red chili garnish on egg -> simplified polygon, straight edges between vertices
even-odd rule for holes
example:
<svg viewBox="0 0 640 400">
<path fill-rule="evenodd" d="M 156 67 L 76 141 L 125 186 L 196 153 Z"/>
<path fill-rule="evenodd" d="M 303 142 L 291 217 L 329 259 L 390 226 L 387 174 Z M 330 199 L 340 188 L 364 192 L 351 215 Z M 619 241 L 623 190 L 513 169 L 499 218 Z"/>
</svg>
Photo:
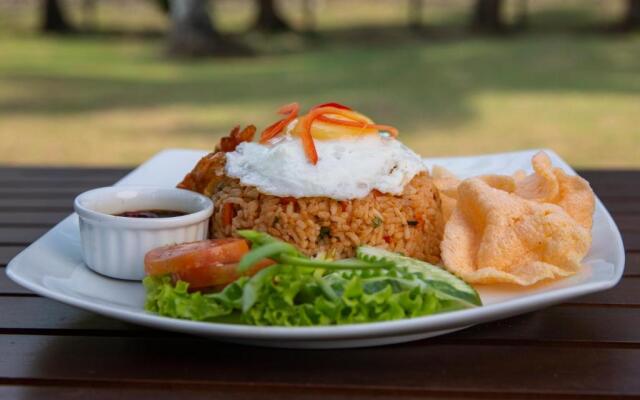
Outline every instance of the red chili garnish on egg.
<svg viewBox="0 0 640 400">
<path fill-rule="evenodd" d="M 265 143 L 272 138 L 276 136 L 283 131 L 286 126 L 298 116 L 299 108 L 298 103 L 291 103 L 281 107 L 278 111 L 278 113 L 286 117 L 276 122 L 265 129 L 262 133 L 260 139 L 260 143 Z"/>
<path fill-rule="evenodd" d="M 352 110 L 350 107 L 343 105 L 339 103 L 333 102 L 329 102 L 327 103 L 323 103 L 315 106 L 310 109 L 313 110 L 320 108 L 327 107 L 333 107 L 348 110 Z"/>
<path fill-rule="evenodd" d="M 316 105 L 310 109 L 309 113 L 301 117 L 296 130 L 301 139 L 306 157 L 314 166 L 318 161 L 318 156 L 311 130 L 313 124 L 316 120 L 335 125 L 359 128 L 365 131 L 369 129 L 388 132 L 393 137 L 398 137 L 398 130 L 392 126 L 376 124 L 371 123 L 369 119 L 362 115 L 355 112 L 350 108 L 344 105 L 333 102 Z M 266 128 L 261 134 L 260 143 L 265 143 L 282 132 L 289 123 L 298 116 L 300 106 L 296 103 L 291 103 L 280 108 L 278 112 L 285 117 Z M 334 116 L 343 117 L 340 119 L 334 117 Z"/>
<path fill-rule="evenodd" d="M 369 122 L 363 117 L 348 109 L 331 106 L 324 106 L 326 107 L 314 108 L 308 114 L 301 118 L 299 123 L 302 124 L 301 134 L 301 138 L 305 152 L 305 153 L 312 164 L 316 164 L 318 160 L 317 154 L 311 133 L 311 127 L 314 121 L 319 117 L 325 114 L 333 114 L 342 116 L 349 119 L 367 123 Z"/>
<path fill-rule="evenodd" d="M 331 123 L 335 125 L 338 125 L 354 127 L 359 127 L 363 129 L 374 129 L 387 132 L 394 138 L 398 136 L 398 130 L 394 127 L 387 125 L 364 123 L 360 123 L 355 121 L 349 120 L 342 120 L 329 117 L 322 115 L 316 119 L 323 122 Z"/>
</svg>

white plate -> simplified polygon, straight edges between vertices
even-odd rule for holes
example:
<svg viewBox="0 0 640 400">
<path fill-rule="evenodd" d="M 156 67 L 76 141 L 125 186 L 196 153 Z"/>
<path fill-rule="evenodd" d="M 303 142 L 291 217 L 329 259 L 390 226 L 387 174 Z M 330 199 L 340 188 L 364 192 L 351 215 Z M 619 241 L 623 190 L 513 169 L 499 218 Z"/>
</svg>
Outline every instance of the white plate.
<svg viewBox="0 0 640 400">
<path fill-rule="evenodd" d="M 624 250 L 620 234 L 613 220 L 601 202 L 597 199 L 593 228 L 593 245 L 585 260 L 586 267 L 578 274 L 569 278 L 523 290 L 505 286 L 479 287 L 484 306 L 477 308 L 404 320 L 386 322 L 325 327 L 294 328 L 278 327 L 261 327 L 180 320 L 149 314 L 143 310 L 144 290 L 140 283 L 116 280 L 99 275 L 88 269 L 81 260 L 77 215 L 71 215 L 14 258 L 7 267 L 7 275 L 17 283 L 41 295 L 110 317 L 150 327 L 182 332 L 228 341 L 275 347 L 322 348 L 359 347 L 405 342 L 439 335 L 476 324 L 508 317 L 544 307 L 586 294 L 610 288 L 620 280 L 624 266 Z M 117 185 L 149 185 L 174 186 L 204 153 L 199 151 L 181 150 L 168 150 L 158 154 L 121 180 Z M 466 157 L 427 159 L 428 164 L 441 164 L 462 177 L 486 173 L 511 173 L 518 169 L 530 170 L 530 160 L 536 150 L 511 153 Z M 546 150 L 555 164 L 574 174 L 572 169 L 553 152 Z"/>
</svg>

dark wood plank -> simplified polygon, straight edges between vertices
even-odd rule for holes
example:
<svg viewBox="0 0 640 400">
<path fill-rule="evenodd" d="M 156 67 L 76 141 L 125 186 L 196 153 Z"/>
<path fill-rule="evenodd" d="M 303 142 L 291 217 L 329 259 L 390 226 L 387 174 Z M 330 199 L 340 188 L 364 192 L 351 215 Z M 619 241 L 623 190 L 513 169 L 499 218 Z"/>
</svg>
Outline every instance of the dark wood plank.
<svg viewBox="0 0 640 400">
<path fill-rule="evenodd" d="M 61 198 L 72 199 L 80 193 L 91 187 L 83 188 L 65 187 L 59 188 L 55 187 L 43 188 L 39 187 L 17 188 L 4 188 L 0 187 L 0 197 L 5 198 L 13 198 L 17 199 L 32 198 Z"/>
<path fill-rule="evenodd" d="M 597 170 L 591 169 L 581 169 L 576 172 L 590 182 L 599 183 L 615 183 L 620 185 L 624 185 L 630 182 L 636 182 L 640 177 L 640 170 L 618 170 L 614 169 L 610 170 L 605 170 L 601 169 Z"/>
<path fill-rule="evenodd" d="M 627 252 L 626 254 L 624 275 L 627 276 L 636 276 L 636 277 L 640 276 L 640 252 Z"/>
<path fill-rule="evenodd" d="M 50 212 L 30 212 L 0 212 L 0 229 L 3 229 L 8 226 L 46 226 L 51 227 L 58 223 L 68 216 L 70 213 L 65 211 L 59 212 L 54 211 Z"/>
<path fill-rule="evenodd" d="M 57 180 L 72 178 L 88 178 L 118 179 L 131 171 L 132 167 L 46 167 L 28 166 L 24 167 L 2 166 L 0 169 L 0 182 L 4 179 L 25 179 L 23 180 L 35 179 L 39 180 L 45 178 Z"/>
<path fill-rule="evenodd" d="M 573 304 L 594 305 L 619 305 L 633 307 L 640 307 L 640 296 L 637 295 L 640 293 L 640 277 L 624 277 L 616 286 L 608 290 L 591 294 L 571 300 L 569 303 Z"/>
<path fill-rule="evenodd" d="M 5 272 L 5 268 L 0 268 L 0 296 L 18 295 L 22 296 L 31 295 L 36 296 L 35 294 L 10 280 Z M 0 315 L 0 319 L 2 318 Z"/>
<path fill-rule="evenodd" d="M 95 381 L 84 381 L 68 380 L 57 382 L 31 380 L 10 380 L 11 384 L 0 386 L 0 398 L 15 399 L 60 399 L 91 400 L 132 398 L 138 400 L 158 400 L 182 398 L 215 400 L 219 399 L 232 400 L 276 399 L 311 400 L 369 400 L 392 399 L 412 400 L 425 398 L 425 391 L 374 389 L 359 387 L 343 387 L 337 388 L 320 386 L 309 388 L 304 385 L 252 384 L 225 384 L 221 383 L 195 384 L 191 383 L 137 382 L 133 385 Z M 532 399 L 527 395 L 488 393 L 457 393 L 429 391 L 427 396 L 432 400 L 444 399 L 453 400 L 475 398 Z M 590 396 L 562 396 L 561 399 L 570 399 L 589 400 Z"/>
<path fill-rule="evenodd" d="M 77 177 L 72 178 L 56 180 L 43 179 L 37 180 L 36 179 L 27 181 L 18 179 L 14 180 L 6 180 L 0 181 L 1 185 L 6 188 L 27 188 L 36 187 L 47 188 L 51 187 L 60 188 L 73 188 L 77 189 L 79 188 L 83 191 L 93 188 L 112 185 L 119 179 L 103 178 L 93 178 L 89 177 L 85 178 Z"/>
<path fill-rule="evenodd" d="M 72 212 L 73 205 L 71 199 L 63 199 L 55 198 L 51 199 L 37 198 L 20 199 L 6 198 L 0 198 L 0 211 L 33 211 L 37 210 L 52 211 L 58 211 L 56 212 L 71 210 Z"/>
<path fill-rule="evenodd" d="M 0 195 L 0 198 L 14 197 L 23 190 L 32 195 L 44 192 L 43 197 L 55 198 L 57 193 L 72 192 L 79 193 L 92 188 L 111 185 L 131 171 L 127 168 L 104 169 L 100 168 L 54 168 L 44 167 L 8 168 L 0 168 L 0 186 L 4 195 Z"/>
<path fill-rule="evenodd" d="M 0 228 L 0 244 L 5 245 L 29 245 L 40 237 L 50 229 L 49 227 L 17 227 L 13 228 Z"/>
<path fill-rule="evenodd" d="M 623 171 L 609 170 L 593 170 L 589 171 L 578 171 L 579 174 L 589 182 L 591 186 L 598 195 L 602 197 L 614 196 L 627 197 L 636 197 L 640 196 L 640 190 L 632 183 L 640 181 L 640 170 L 627 170 Z"/>
<path fill-rule="evenodd" d="M 636 231 L 631 229 L 623 229 L 619 227 L 621 234 L 624 246 L 625 252 L 635 252 L 640 251 L 640 231 Z"/>
<path fill-rule="evenodd" d="M 585 346 L 621 343 L 640 345 L 640 334 L 631 333 L 630 326 L 640 326 L 640 315 L 637 308 L 608 307 L 601 307 L 595 306 L 585 307 L 570 305 L 560 305 L 510 318 L 476 326 L 445 336 L 443 340 L 487 341 L 498 343 L 512 343 L 519 342 L 547 344 L 558 343 L 584 343 Z"/>
<path fill-rule="evenodd" d="M 629 234 L 640 233 L 640 215 L 620 215 L 612 215 L 620 231 L 622 232 L 623 236 Z M 640 209 L 640 200 L 638 200 L 638 206 Z"/>
<path fill-rule="evenodd" d="M 0 376 L 6 379 L 91 380 L 127 383 L 140 382 L 186 382 L 206 384 L 303 385 L 311 390 L 317 387 L 344 388 L 360 388 L 405 391 L 450 391 L 455 393 L 474 392 L 566 394 L 640 395 L 640 348 L 624 346 L 620 347 L 552 346 L 524 345 L 451 344 L 437 339 L 402 345 L 363 349 L 314 351 L 257 348 L 227 344 L 196 338 L 134 338 L 4 335 L 0 339 Z"/>
<path fill-rule="evenodd" d="M 0 246 L 0 265 L 5 265 L 9 263 L 9 261 L 25 248 L 27 246 L 21 245 L 23 246 L 17 245 L 19 246 L 12 245 L 14 246 Z"/>
<path fill-rule="evenodd" d="M 621 232 L 623 241 L 624 247 L 627 252 L 636 252 L 640 251 L 640 232 Z"/>
<path fill-rule="evenodd" d="M 619 218 L 620 216 L 635 215 L 635 216 L 640 215 L 640 210 L 638 206 L 638 198 L 602 198 L 601 200 L 609 212 Z"/>
<path fill-rule="evenodd" d="M 614 200 L 618 199 L 623 200 L 629 200 L 638 199 L 640 195 L 637 191 L 631 190 L 623 184 L 615 183 L 602 183 L 597 185 L 592 185 L 592 188 L 596 195 L 602 200 Z"/>
<path fill-rule="evenodd" d="M 640 308 L 584 307 L 562 305 L 503 320 L 481 325 L 446 337 L 452 342 L 486 340 L 499 341 L 521 341 L 547 343 L 552 342 L 617 343 L 640 344 L 640 330 L 627 328 L 631 326 L 640 326 Z M 173 336 L 177 334 L 137 327 L 40 297 L 2 297 L 0 304 L 0 333 L 23 333 L 91 335 L 134 336 Z"/>
<path fill-rule="evenodd" d="M 0 332 L 33 331 L 55 331 L 59 334 L 69 331 L 76 331 L 78 335 L 88 331 L 93 331 L 93 334 L 106 335 L 121 335 L 133 330 L 143 332 L 147 332 L 147 336 L 161 331 L 152 330 L 125 323 L 114 319 L 103 317 L 93 313 L 42 297 L 13 297 L 3 296 L 0 301 Z"/>
</svg>

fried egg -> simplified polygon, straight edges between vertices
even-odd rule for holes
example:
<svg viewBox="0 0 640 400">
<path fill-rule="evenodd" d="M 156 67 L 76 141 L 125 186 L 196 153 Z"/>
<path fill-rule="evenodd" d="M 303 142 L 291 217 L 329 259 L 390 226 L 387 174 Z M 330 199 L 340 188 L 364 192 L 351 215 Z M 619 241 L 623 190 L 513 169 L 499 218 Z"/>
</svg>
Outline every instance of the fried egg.
<svg viewBox="0 0 640 400">
<path fill-rule="evenodd" d="M 400 196 L 406 184 L 410 182 L 414 176 L 426 169 L 421 157 L 397 140 L 379 134 L 332 140 L 316 140 L 315 145 L 318 156 L 317 164 L 310 163 L 303 151 L 303 146 L 299 137 L 287 134 L 280 137 L 274 142 L 263 144 L 252 142 L 241 143 L 235 151 L 227 153 L 225 171 L 227 175 L 239 179 L 243 185 L 254 186 L 262 193 L 283 197 L 327 197 L 339 200 L 362 199 L 374 190 Z"/>
</svg>

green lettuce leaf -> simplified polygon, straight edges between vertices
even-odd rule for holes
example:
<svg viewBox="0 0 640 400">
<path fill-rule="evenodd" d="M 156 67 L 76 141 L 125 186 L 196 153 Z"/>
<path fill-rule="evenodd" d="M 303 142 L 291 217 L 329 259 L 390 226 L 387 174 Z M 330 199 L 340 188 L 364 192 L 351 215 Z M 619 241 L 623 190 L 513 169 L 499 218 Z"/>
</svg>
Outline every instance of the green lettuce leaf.
<svg viewBox="0 0 640 400">
<path fill-rule="evenodd" d="M 384 254 L 387 260 L 343 260 L 335 262 L 307 258 L 290 245 L 286 245 L 265 234 L 247 231 L 243 232 L 253 244 L 252 251 L 245 256 L 243 267 L 250 266 L 267 255 L 278 263 L 262 270 L 252 277 L 242 277 L 218 293 L 189 292 L 186 282 L 174 283 L 170 277 L 148 277 L 143 281 L 147 291 L 146 310 L 169 317 L 202 321 L 233 322 L 264 326 L 307 326 L 364 323 L 415 317 L 476 306 L 480 300 L 468 301 L 466 292 L 463 297 L 457 294 L 465 283 L 454 282 L 457 290 L 453 290 L 443 282 L 435 266 L 426 267 Z"/>
<path fill-rule="evenodd" d="M 347 271 L 335 271 L 319 274 L 313 270 L 286 265 L 276 265 L 265 269 L 251 278 L 242 278 L 227 287 L 220 293 L 206 294 L 198 292 L 189 293 L 186 282 L 172 283 L 170 277 L 155 278 L 147 277 L 144 281 L 147 292 L 146 310 L 170 317 L 203 321 L 228 321 L 230 316 L 236 316 L 232 320 L 254 325 L 271 326 L 304 326 L 360 323 L 409 318 L 462 308 L 461 304 L 447 299 L 443 299 L 417 276 L 409 272 L 390 269 L 380 269 Z"/>
<path fill-rule="evenodd" d="M 230 315 L 234 310 L 239 309 L 242 303 L 243 288 L 248 280 L 245 276 L 227 286 L 222 292 L 207 294 L 200 292 L 188 292 L 188 283 L 180 281 L 174 284 L 170 276 L 154 277 L 149 276 L 142 280 L 147 292 L 145 306 L 145 310 L 169 317 L 202 321 L 212 321 L 224 316 Z"/>
</svg>

